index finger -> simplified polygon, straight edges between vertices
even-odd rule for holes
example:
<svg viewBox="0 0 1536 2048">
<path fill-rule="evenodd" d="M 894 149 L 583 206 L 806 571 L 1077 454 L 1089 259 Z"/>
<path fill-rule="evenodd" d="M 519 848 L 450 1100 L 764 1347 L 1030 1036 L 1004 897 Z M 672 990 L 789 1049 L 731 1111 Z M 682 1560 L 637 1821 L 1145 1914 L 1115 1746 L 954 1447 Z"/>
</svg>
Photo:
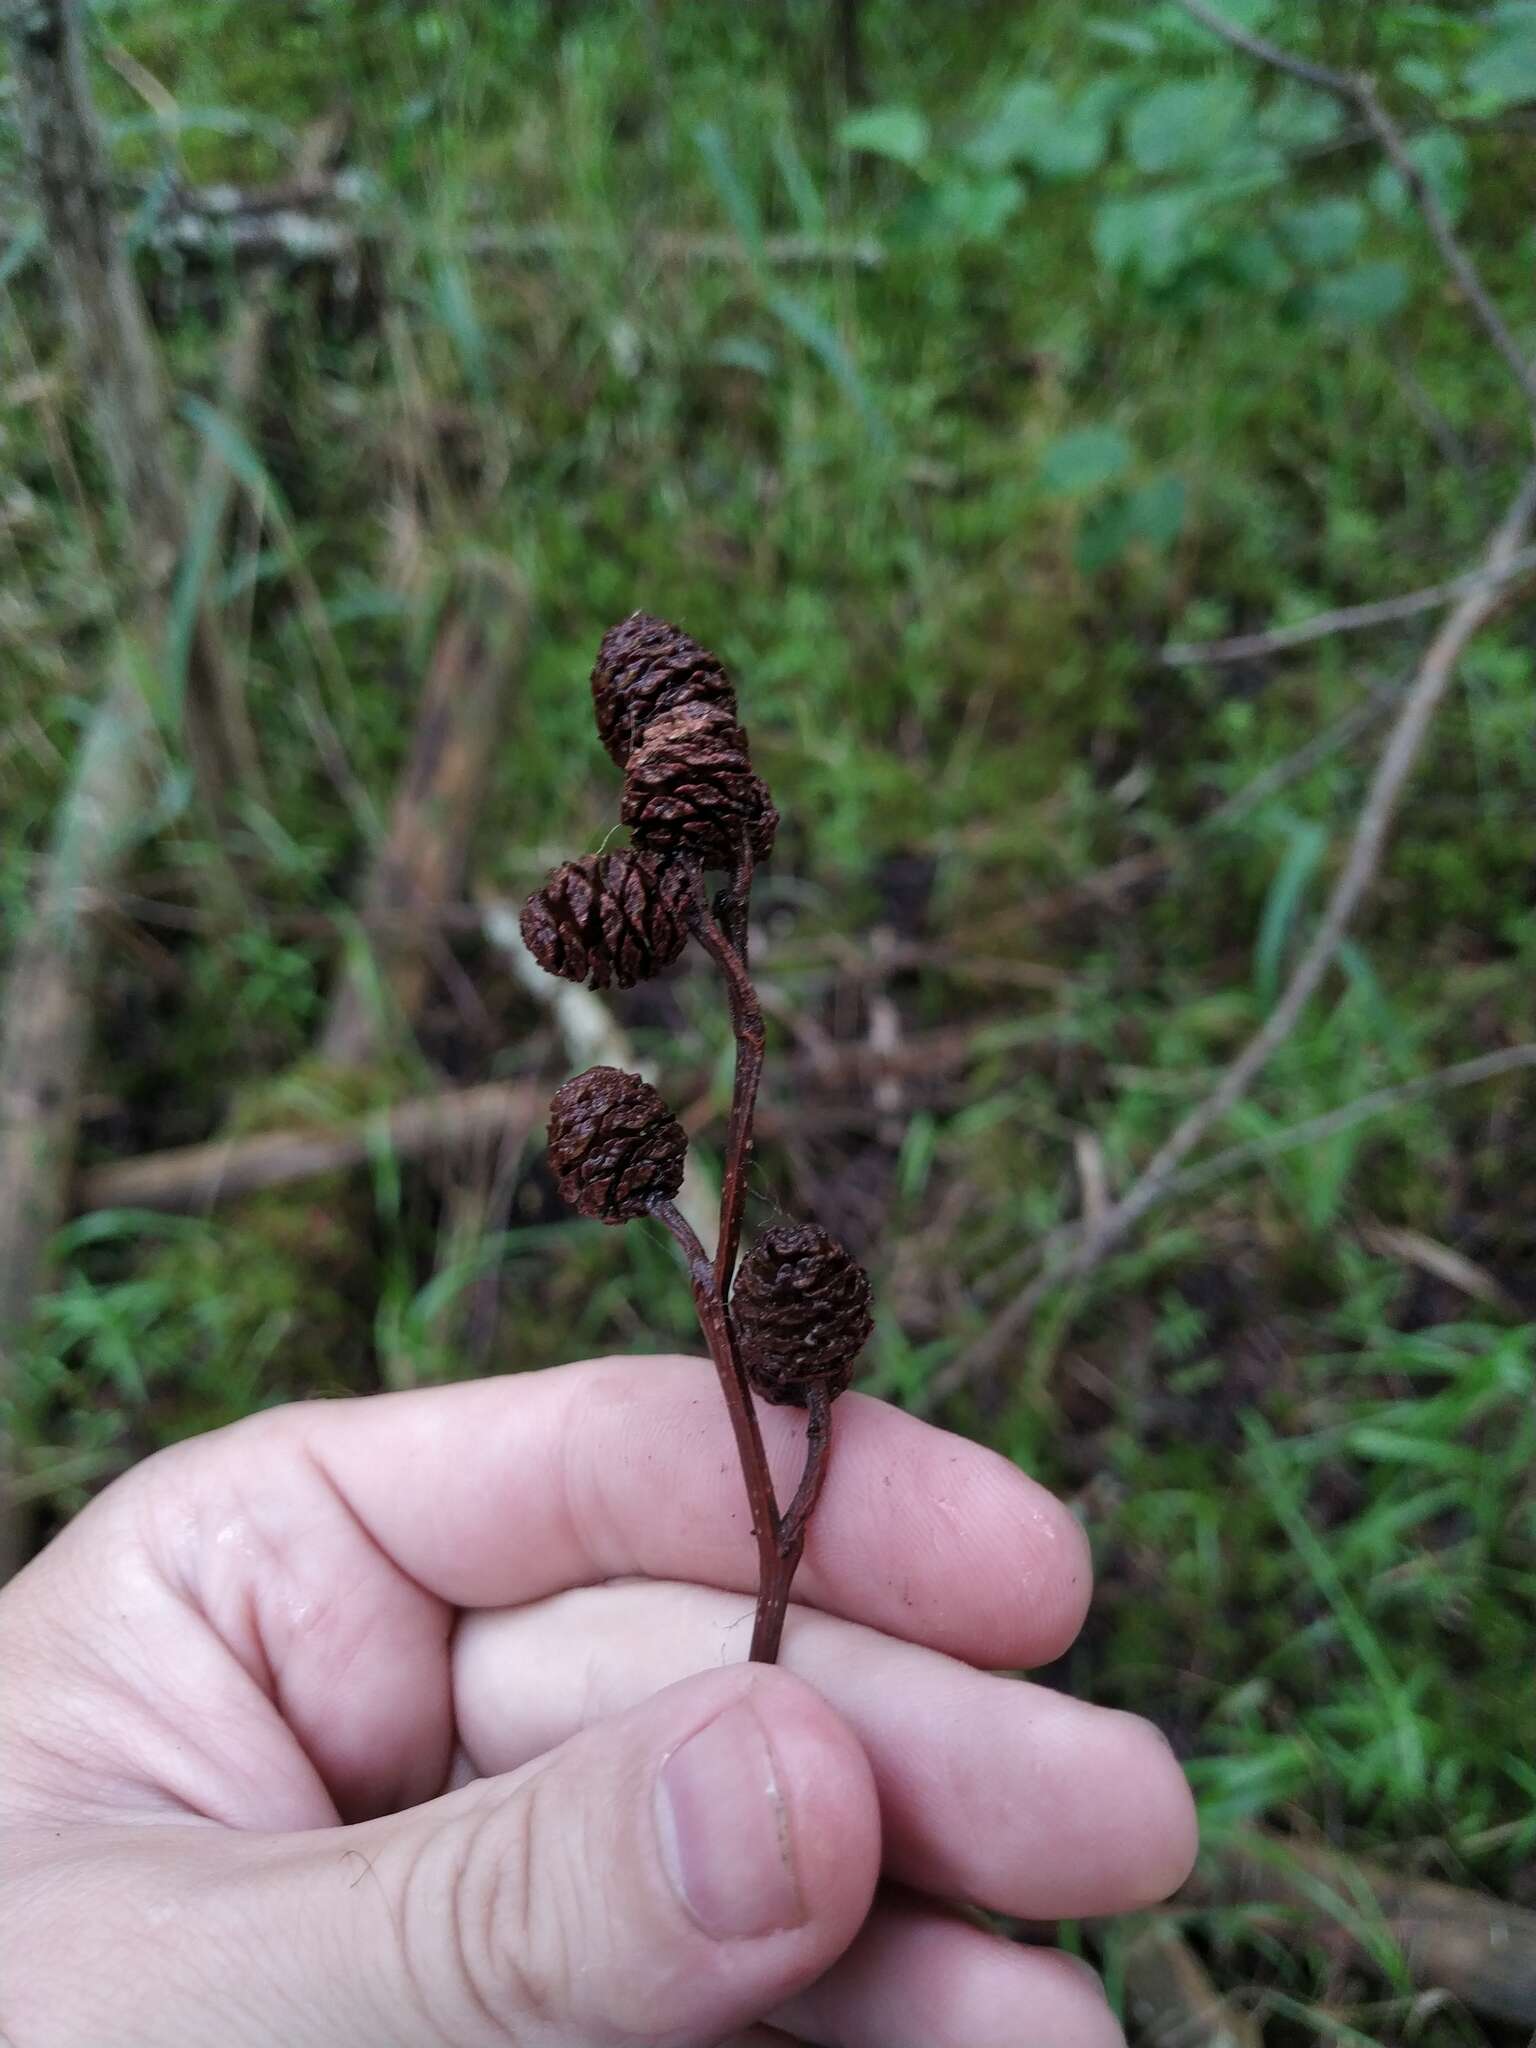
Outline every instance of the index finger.
<svg viewBox="0 0 1536 2048">
<path fill-rule="evenodd" d="M 541 1372 L 360 1400 L 306 1405 L 284 1415 L 374 1542 L 421 1587 L 460 1608 L 506 1607 L 611 1578 L 636 1575 L 751 1592 L 757 1570 L 744 1487 L 714 1370 L 704 1360 L 664 1356 L 608 1358 Z M 869 1398 L 849 1393 L 836 1404 L 829 1475 L 795 1586 L 795 1600 L 987 1667 L 1020 1667 L 1047 1661 L 1065 1650 L 1081 1625 L 1091 1584 L 1086 1538 L 1068 1509 L 999 1455 Z M 781 1502 L 798 1476 L 805 1424 L 792 1410 L 766 1408 L 759 1415 Z"/>
</svg>

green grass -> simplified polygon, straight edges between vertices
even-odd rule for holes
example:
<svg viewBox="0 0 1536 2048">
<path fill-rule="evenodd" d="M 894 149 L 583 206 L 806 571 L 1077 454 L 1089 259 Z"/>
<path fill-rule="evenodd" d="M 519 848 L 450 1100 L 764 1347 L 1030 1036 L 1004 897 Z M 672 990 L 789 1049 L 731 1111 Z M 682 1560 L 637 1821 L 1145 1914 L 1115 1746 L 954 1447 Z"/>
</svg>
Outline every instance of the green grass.
<svg viewBox="0 0 1536 2048">
<path fill-rule="evenodd" d="M 986 1326 L 1017 1252 L 1080 1205 L 1074 1140 L 1091 1131 L 1120 1189 L 1265 1013 L 1316 916 L 1368 772 L 1372 733 L 1214 825 L 1209 815 L 1413 663 L 1414 629 L 1336 641 L 1240 669 L 1168 670 L 1157 646 L 1413 587 L 1464 565 L 1527 457 L 1519 399 L 1358 142 L 1155 9 L 865 7 L 878 155 L 839 140 L 848 113 L 819 0 L 756 8 L 396 4 L 275 10 L 100 5 L 96 40 L 130 50 L 188 117 L 173 138 L 104 63 L 94 74 L 125 174 L 274 178 L 296 131 L 343 98 L 394 234 L 357 295 L 296 279 L 242 461 L 267 506 L 217 570 L 247 661 L 268 796 L 248 806 L 238 847 L 259 911 L 229 930 L 204 830 L 178 769 L 136 883 L 208 920 L 112 944 L 87 1148 L 102 1157 L 337 1107 L 305 1061 L 366 840 L 399 766 L 434 599 L 455 564 L 490 553 L 528 578 L 537 628 L 497 760 L 476 877 L 509 895 L 612 828 L 617 789 L 590 729 L 584 679 L 600 629 L 636 604 L 681 619 L 739 672 L 760 757 L 789 822 L 767 885 L 767 971 L 787 1008 L 842 1036 L 866 1023 L 821 941 L 865 942 L 901 871 L 932 877 L 925 932 L 946 954 L 895 985 L 906 1030 L 968 1023 L 982 1035 L 962 1079 L 909 1096 L 889 1134 L 764 1146 L 758 1190 L 864 1239 L 882 1296 L 868 1384 L 908 1402 Z M 1530 1078 L 1514 1075 L 1263 1157 L 1166 1209 L 1086 1286 L 1050 1301 L 1016 1357 L 946 1412 L 1076 1498 L 1095 1536 L 1103 1590 L 1066 1682 L 1161 1719 L 1191 1763 L 1210 1833 L 1255 1816 L 1516 1898 L 1528 1894 L 1533 1327 L 1371 1248 L 1370 1225 L 1404 1226 L 1456 1247 L 1531 1310 Z M 459 1371 L 456 1314 L 494 1267 L 504 1309 L 480 1361 L 515 1369 L 586 1351 L 688 1341 L 688 1299 L 660 1240 L 564 1225 L 535 1171 L 486 1245 L 453 1245 L 438 1182 L 381 1158 L 373 1171 L 185 1225 L 116 1216 L 73 1227 L 32 1347 L 19 1408 L 40 1501 L 65 1513 L 128 1457 L 265 1401 Z M 1219 1141 L 1266 1140 L 1306 1117 L 1528 1034 L 1536 939 L 1529 621 L 1513 610 L 1466 661 L 1342 969 Z M 0 299 L 8 490 L 0 502 L 0 910 L 14 926 L 90 703 L 123 574 L 90 438 L 35 261 L 17 260 Z M 1379 69 L 1413 131 L 1437 137 L 1463 229 L 1520 334 L 1534 333 L 1527 141 L 1464 85 L 1500 46 L 1464 9 L 1286 3 L 1246 11 L 1297 48 Z M 1403 2035 L 1401 1985 L 1337 1974 L 1324 1951 L 1274 1944 L 1228 1911 L 1198 1923 L 1222 1983 L 1268 2001 L 1274 2040 Z M 172 275 L 146 255 L 141 266 L 180 393 L 212 403 L 228 279 Z M 454 1072 L 554 1071 L 545 1020 L 482 948 L 462 948 L 498 1034 L 455 1054 Z M 718 1006 L 692 981 L 634 1027 L 664 1071 L 720 1070 Z M 1040 162 L 1041 100 L 1013 157 L 996 138 L 1019 80 L 1046 81 L 1079 168 Z M 877 268 L 773 266 L 764 235 L 875 237 Z M 1164 880 L 1065 912 L 1050 899 L 1132 853 L 1172 852 Z M 537 225 L 570 237 L 540 255 L 473 255 L 476 230 Z M 664 234 L 736 235 L 740 261 L 677 264 L 659 253 Z M 1414 2018 L 1426 2045 L 1498 2038 L 1445 2008 Z M 1219 133 L 1224 106 L 1248 155 L 1185 160 Z M 421 1080 L 421 1062 L 365 1082 L 364 1105 Z M 1159 94 L 1193 85 L 1213 98 L 1196 124 Z M 339 780 L 314 738 L 324 724 L 348 763 Z M 209 426 L 187 403 L 188 460 Z"/>
</svg>

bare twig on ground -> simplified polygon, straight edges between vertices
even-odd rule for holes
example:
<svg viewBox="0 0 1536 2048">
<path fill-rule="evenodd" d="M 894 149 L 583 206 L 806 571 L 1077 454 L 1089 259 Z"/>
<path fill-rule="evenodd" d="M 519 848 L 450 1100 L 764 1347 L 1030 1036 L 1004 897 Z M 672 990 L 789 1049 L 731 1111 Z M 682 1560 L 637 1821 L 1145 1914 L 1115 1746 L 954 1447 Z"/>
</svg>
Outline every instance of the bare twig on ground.
<svg viewBox="0 0 1536 2048">
<path fill-rule="evenodd" d="M 1523 1320 L 1523 1308 L 1498 1279 L 1457 1249 L 1414 1229 L 1368 1221 L 1360 1232 L 1367 1248 L 1383 1257 L 1398 1260 L 1436 1278 L 1499 1314 Z"/>
<path fill-rule="evenodd" d="M 428 951 L 411 939 L 410 924 L 425 930 L 440 907 L 457 899 L 493 753 L 493 742 L 508 678 L 520 665 L 528 624 L 527 595 L 504 575 L 477 569 L 447 601 L 420 701 L 410 748 L 384 840 L 374 856 L 362 895 L 360 917 L 369 941 L 369 957 L 350 961 L 342 971 L 320 1042 L 321 1057 L 338 1066 L 360 1066 L 375 1056 L 395 1019 L 413 1020 L 425 992 L 430 966 Z"/>
<path fill-rule="evenodd" d="M 1258 2021 L 1223 1998 L 1177 1928 L 1165 1921 L 1153 1921 L 1129 1943 L 1122 1960 L 1128 2016 L 1133 2024 L 1133 2038 L 1151 2048 L 1262 2048 L 1263 2036 Z"/>
<path fill-rule="evenodd" d="M 410 229 L 370 187 L 368 180 L 351 169 L 331 174 L 302 174 L 269 188 L 214 185 L 172 190 L 137 221 L 138 236 L 150 249 L 170 256 L 242 264 L 353 266 L 370 249 L 409 239 Z M 474 219 L 457 237 L 449 232 L 446 245 L 468 259 L 496 263 L 624 249 L 623 237 L 550 221 L 513 228 Z M 872 236 L 787 233 L 765 237 L 760 257 L 773 268 L 878 268 L 885 260 L 884 246 Z M 670 266 L 727 265 L 745 260 L 741 240 L 730 233 L 648 228 L 635 232 L 633 253 Z M 25 222 L 3 216 L 0 229 L 15 235 Z"/>
<path fill-rule="evenodd" d="M 1377 874 L 1390 828 L 1434 717 L 1468 643 L 1495 613 L 1508 586 L 1485 579 L 1460 600 L 1433 638 L 1397 712 L 1367 792 L 1344 863 L 1317 929 L 1268 1018 L 1222 1075 L 1215 1087 L 1176 1127 L 1123 1197 L 1114 1203 L 1095 1227 L 1080 1229 L 1042 1248 L 1041 1269 L 976 1342 L 934 1379 L 931 1396 L 940 1399 L 992 1365 L 1027 1326 L 1043 1298 L 1061 1282 L 1086 1278 L 1166 1196 L 1183 1162 L 1242 1097 L 1292 1032 L 1335 960 L 1359 906 Z M 1529 471 L 1484 554 L 1485 568 L 1503 567 L 1520 550 L 1536 508 L 1536 471 Z"/>
<path fill-rule="evenodd" d="M 255 401 L 265 368 L 275 306 L 277 277 L 269 269 L 254 280 L 236 314 L 233 329 L 225 345 L 220 412 L 236 426 L 243 424 Z M 239 784 L 247 795 L 260 795 L 263 786 L 258 754 L 245 700 L 231 663 L 220 659 L 208 677 L 209 687 L 220 691 L 220 721 Z M 188 531 L 221 536 L 235 495 L 235 481 L 222 448 L 210 439 L 205 445 L 190 493 Z M 340 145 L 347 124 L 341 115 L 330 116 L 310 126 L 301 140 L 295 173 L 301 182 L 320 177 Z"/>
<path fill-rule="evenodd" d="M 1330 1110 L 1257 1138 L 1223 1149 L 1176 1173 L 1164 1186 L 1162 1199 L 1170 1202 L 1208 1187 L 1239 1172 L 1303 1148 L 1319 1145 L 1351 1128 L 1416 1102 L 1496 1079 L 1513 1072 L 1536 1069 L 1536 1042 L 1526 1042 L 1441 1068 L 1408 1081 L 1378 1088 Z M 1083 1225 L 1075 1222 L 1060 1226 L 992 1276 L 994 1294 L 1000 1294 L 1047 1260 L 1071 1248 Z M 933 1399 L 948 1389 L 943 1374 L 934 1384 Z M 1085 1208 L 1083 1223 L 1092 1222 Z"/>
<path fill-rule="evenodd" d="M 544 1111 L 544 1091 L 531 1082 L 492 1082 L 474 1088 L 406 1101 L 369 1119 L 338 1126 L 270 1131 L 212 1141 L 94 1167 L 80 1176 L 75 1194 L 78 1210 L 143 1209 L 180 1213 L 202 1212 L 249 1194 L 360 1166 L 382 1147 L 407 1160 L 496 1136 L 523 1136 L 535 1128 Z"/>
<path fill-rule="evenodd" d="M 1378 1960 L 1382 1945 L 1399 1952 L 1416 1984 L 1452 1994 L 1475 2012 L 1529 2029 L 1536 2025 L 1536 1913 L 1455 1886 L 1398 1874 L 1332 1850 L 1254 1831 L 1221 1854 L 1215 1882 L 1221 1901 L 1272 1905 L 1284 1911 L 1292 1928 L 1300 1919 L 1313 1934 L 1342 1936 L 1364 1961 Z"/>
<path fill-rule="evenodd" d="M 1289 625 L 1204 643 L 1170 643 L 1162 649 L 1161 660 L 1172 667 L 1259 659 L 1335 635 L 1405 620 L 1442 607 L 1476 589 L 1480 582 L 1509 583 L 1536 568 L 1535 548 L 1522 550 L 1495 576 L 1480 570 L 1395 597 L 1327 611 Z"/>
<path fill-rule="evenodd" d="M 1175 1175 L 1165 1186 L 1164 1198 L 1186 1195 L 1226 1177 L 1243 1168 L 1303 1147 L 1320 1144 L 1356 1125 L 1418 1101 L 1497 1078 L 1512 1072 L 1536 1068 L 1536 1042 L 1526 1042 L 1451 1065 L 1414 1079 L 1374 1090 L 1334 1109 L 1283 1128 L 1267 1136 L 1221 1150 Z"/>
<path fill-rule="evenodd" d="M 1242 27 L 1208 0 L 1178 0 L 1185 12 L 1241 54 L 1333 96 L 1359 112 L 1403 183 L 1441 257 L 1480 326 L 1513 375 L 1532 410 L 1536 412 L 1536 372 L 1508 326 L 1434 190 L 1413 157 L 1404 133 L 1382 103 L 1375 82 L 1367 73 L 1350 74 L 1310 62 Z"/>
</svg>

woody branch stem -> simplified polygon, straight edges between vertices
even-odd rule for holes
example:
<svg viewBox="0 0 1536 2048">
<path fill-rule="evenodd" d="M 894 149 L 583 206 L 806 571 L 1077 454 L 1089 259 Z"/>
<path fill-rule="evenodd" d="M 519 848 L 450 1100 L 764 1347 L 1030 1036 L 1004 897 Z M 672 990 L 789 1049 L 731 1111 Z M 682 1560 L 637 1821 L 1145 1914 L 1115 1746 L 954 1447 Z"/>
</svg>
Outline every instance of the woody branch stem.
<svg viewBox="0 0 1536 2048">
<path fill-rule="evenodd" d="M 746 1488 L 759 1566 L 758 1624 L 754 1631 L 752 1660 L 774 1662 L 788 1589 L 787 1575 L 779 1604 L 779 1630 L 773 1633 L 770 1648 L 759 1647 L 762 1615 L 784 1570 L 780 1538 L 781 1526 L 765 1451 L 750 1390 L 711 1262 L 695 1232 L 670 1199 L 657 1199 L 650 1212 L 668 1229 L 679 1247 L 687 1267 L 700 1326 L 715 1366 L 729 1414 Z"/>
<path fill-rule="evenodd" d="M 725 981 L 736 1048 L 736 1063 L 723 1177 L 719 1240 L 715 1260 L 715 1282 L 722 1301 L 728 1298 L 743 1226 L 747 1171 L 751 1155 L 754 1112 L 763 1067 L 765 1038 L 760 1002 L 743 961 L 704 899 L 701 877 L 692 925 L 697 939 L 718 966 Z M 740 915 L 745 923 L 745 902 Z"/>
</svg>

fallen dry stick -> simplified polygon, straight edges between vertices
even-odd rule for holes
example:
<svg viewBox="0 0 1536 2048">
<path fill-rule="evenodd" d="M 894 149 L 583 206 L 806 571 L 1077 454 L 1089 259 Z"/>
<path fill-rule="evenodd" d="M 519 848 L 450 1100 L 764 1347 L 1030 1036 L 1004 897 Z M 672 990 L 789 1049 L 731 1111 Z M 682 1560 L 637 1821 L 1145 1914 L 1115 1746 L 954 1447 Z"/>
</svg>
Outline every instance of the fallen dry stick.
<svg viewBox="0 0 1536 2048">
<path fill-rule="evenodd" d="M 369 1119 L 338 1126 L 264 1132 L 188 1146 L 95 1167 L 78 1176 L 75 1205 L 81 1212 L 115 1208 L 197 1213 L 253 1193 L 360 1166 L 382 1149 L 409 1160 L 496 1135 L 520 1136 L 534 1129 L 544 1114 L 544 1090 L 526 1082 L 499 1082 L 404 1102 Z"/>
<path fill-rule="evenodd" d="M 1352 1950 L 1368 1960 L 1383 1939 L 1399 1951 L 1415 1984 L 1451 1994 L 1476 2012 L 1528 2028 L 1536 2027 L 1536 1913 L 1445 1883 L 1403 1876 L 1332 1850 L 1257 1833 L 1237 1843 L 1220 1858 L 1218 1882 L 1222 1899 L 1284 1909 L 1290 1926 L 1302 1920 L 1313 1934 L 1346 1937 Z"/>
<path fill-rule="evenodd" d="M 507 682 L 520 660 L 528 623 L 527 599 L 520 586 L 505 576 L 479 569 L 467 574 L 447 601 L 422 692 L 410 745 L 384 840 L 376 852 L 363 889 L 359 912 L 372 949 L 370 959 L 349 961 L 342 970 L 319 1045 L 322 1058 L 338 1066 L 361 1066 L 376 1056 L 394 1019 L 413 1020 L 425 994 L 431 961 L 419 935 L 430 930 L 443 906 L 457 901 L 494 750 L 494 739 Z"/>
<path fill-rule="evenodd" d="M 1154 1921 L 1129 1944 L 1123 1959 L 1127 2016 L 1134 2024 L 1136 2039 L 1152 2048 L 1262 2048 L 1263 2036 L 1257 2019 L 1233 2006 L 1217 1991 L 1205 1969 L 1174 1926 Z"/>
</svg>

